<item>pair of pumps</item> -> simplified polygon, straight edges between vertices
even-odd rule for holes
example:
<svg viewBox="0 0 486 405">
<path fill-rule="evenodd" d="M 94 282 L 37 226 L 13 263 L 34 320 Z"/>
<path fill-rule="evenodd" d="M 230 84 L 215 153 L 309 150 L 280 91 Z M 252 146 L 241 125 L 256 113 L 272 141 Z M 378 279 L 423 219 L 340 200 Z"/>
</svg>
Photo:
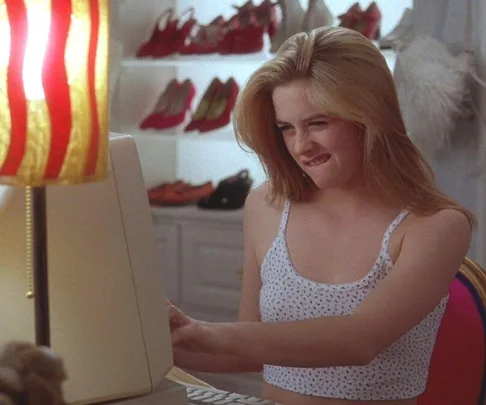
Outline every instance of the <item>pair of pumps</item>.
<svg viewBox="0 0 486 405">
<path fill-rule="evenodd" d="M 279 30 L 272 40 L 271 47 L 271 52 L 275 53 L 286 40 L 293 35 L 299 32 L 308 32 L 316 28 L 324 26 L 332 26 L 334 22 L 334 18 L 323 0 L 309 0 L 308 8 L 305 11 L 299 0 L 278 0 L 277 2 L 282 12 L 282 17 Z"/>
</svg>

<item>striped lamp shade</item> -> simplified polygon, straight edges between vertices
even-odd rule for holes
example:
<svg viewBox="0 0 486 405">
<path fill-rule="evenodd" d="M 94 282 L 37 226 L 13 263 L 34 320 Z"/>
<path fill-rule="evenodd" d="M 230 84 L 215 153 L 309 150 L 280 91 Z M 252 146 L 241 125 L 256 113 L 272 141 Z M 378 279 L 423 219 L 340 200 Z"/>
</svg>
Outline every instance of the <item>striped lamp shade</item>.
<svg viewBox="0 0 486 405">
<path fill-rule="evenodd" d="M 49 184 L 73 184 L 102 180 L 107 176 L 108 147 L 108 0 L 0 0 L 0 183 L 22 186 L 41 186 Z"/>
</svg>

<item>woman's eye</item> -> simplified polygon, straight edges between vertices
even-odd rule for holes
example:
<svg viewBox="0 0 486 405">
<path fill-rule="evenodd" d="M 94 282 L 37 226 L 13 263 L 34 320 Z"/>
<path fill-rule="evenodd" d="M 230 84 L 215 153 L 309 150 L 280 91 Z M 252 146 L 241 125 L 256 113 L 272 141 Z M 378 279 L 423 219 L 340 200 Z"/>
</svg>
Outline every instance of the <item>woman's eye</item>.
<svg viewBox="0 0 486 405">
<path fill-rule="evenodd" d="M 290 132 L 292 129 L 292 127 L 288 126 L 281 126 L 277 127 L 279 132 L 282 133 Z"/>
<path fill-rule="evenodd" d="M 311 122 L 310 126 L 312 127 L 316 127 L 320 128 L 324 127 L 328 125 L 328 121 L 313 121 L 315 122 Z"/>
</svg>

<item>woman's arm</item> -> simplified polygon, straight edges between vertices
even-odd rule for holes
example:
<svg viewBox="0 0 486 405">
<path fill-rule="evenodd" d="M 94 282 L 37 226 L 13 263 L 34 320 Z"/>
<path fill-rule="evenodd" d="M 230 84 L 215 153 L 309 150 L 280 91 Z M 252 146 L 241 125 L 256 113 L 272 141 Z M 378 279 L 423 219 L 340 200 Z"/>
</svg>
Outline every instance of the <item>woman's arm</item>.
<svg viewBox="0 0 486 405">
<path fill-rule="evenodd" d="M 255 363 L 302 367 L 324 367 L 358 365 L 365 365 L 426 317 L 446 294 L 469 248 L 471 236 L 471 229 L 465 216 L 456 210 L 443 210 L 431 216 L 421 218 L 411 225 L 404 238 L 399 256 L 392 271 L 362 303 L 353 314 L 346 316 L 326 317 L 294 322 L 262 323 L 252 322 L 221 324 L 202 324 L 197 328 L 183 328 L 172 338 L 192 341 L 198 348 L 209 352 L 226 354 L 242 358 Z"/>
<path fill-rule="evenodd" d="M 226 355 L 217 355 L 187 351 L 173 347 L 174 361 L 175 366 L 187 370 L 195 372 L 224 373 L 241 373 L 260 372 L 262 368 L 261 365 L 249 362 L 237 357 Z"/>
</svg>

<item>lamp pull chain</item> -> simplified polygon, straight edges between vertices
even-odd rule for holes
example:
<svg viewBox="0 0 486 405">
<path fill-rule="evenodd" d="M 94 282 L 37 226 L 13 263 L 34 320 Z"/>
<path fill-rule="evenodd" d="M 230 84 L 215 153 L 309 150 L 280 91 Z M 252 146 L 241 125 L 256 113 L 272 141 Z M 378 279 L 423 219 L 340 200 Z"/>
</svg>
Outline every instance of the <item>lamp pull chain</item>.
<svg viewBox="0 0 486 405">
<path fill-rule="evenodd" d="M 31 300 L 34 296 L 33 287 L 33 252 L 32 221 L 32 186 L 25 186 L 25 214 L 26 248 L 26 286 L 27 288 L 26 297 Z"/>
</svg>

